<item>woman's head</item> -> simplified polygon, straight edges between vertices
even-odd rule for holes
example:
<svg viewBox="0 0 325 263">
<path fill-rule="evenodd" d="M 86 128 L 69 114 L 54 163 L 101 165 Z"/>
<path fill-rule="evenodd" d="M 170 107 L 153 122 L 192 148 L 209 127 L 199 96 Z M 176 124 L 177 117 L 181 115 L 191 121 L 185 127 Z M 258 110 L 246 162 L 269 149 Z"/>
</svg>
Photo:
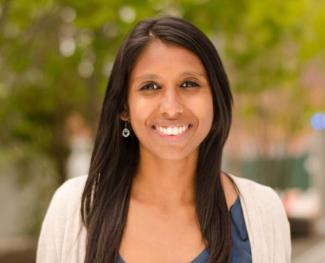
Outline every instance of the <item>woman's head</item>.
<svg viewBox="0 0 325 263">
<path fill-rule="evenodd" d="M 196 207 L 203 237 L 208 241 L 213 262 L 217 259 L 225 259 L 229 257 L 230 238 L 229 217 L 220 178 L 222 151 L 231 126 L 232 97 L 226 75 L 216 50 L 212 43 L 201 31 L 191 24 L 181 19 L 172 17 L 143 20 L 137 24 L 122 44 L 119 50 L 112 69 L 105 96 L 94 146 L 88 178 L 82 200 L 82 216 L 88 231 L 86 262 L 110 262 L 117 254 L 126 220 L 131 183 L 139 162 L 139 142 L 152 152 L 158 154 L 154 149 L 158 142 L 153 136 L 181 132 L 187 129 L 188 134 L 193 131 L 194 144 L 181 148 L 168 148 L 176 151 L 167 152 L 163 157 L 180 158 L 189 153 L 199 146 L 196 175 Z M 121 134 L 125 121 L 130 121 L 135 133 L 125 139 Z M 170 74 L 168 75 L 166 57 L 170 60 Z M 145 142 L 151 132 L 152 140 Z M 201 85 L 202 89 L 196 89 L 195 84 Z M 161 64 L 158 59 L 157 55 L 161 56 Z M 180 154 L 172 156 L 179 150 Z M 171 125 L 170 130 L 164 127 Z M 151 62 L 152 67 L 145 64 Z"/>
<path fill-rule="evenodd" d="M 116 131 L 121 139 L 120 132 L 125 125 L 119 116 L 124 116 L 124 120 L 129 120 L 130 109 L 129 108 L 129 98 L 130 90 L 133 86 L 131 82 L 134 69 L 139 59 L 148 48 L 153 45 L 163 44 L 177 48 L 183 48 L 197 57 L 202 64 L 211 93 L 213 108 L 213 119 L 209 135 L 209 138 L 216 140 L 223 145 L 228 135 L 231 123 L 231 110 L 232 98 L 228 83 L 227 78 L 218 55 L 211 41 L 198 29 L 191 24 L 183 20 L 172 17 L 162 17 L 164 18 L 145 20 L 137 24 L 126 39 L 120 48 L 118 53 L 112 70 L 105 100 L 110 102 L 106 104 L 107 109 L 103 108 L 103 111 L 108 111 L 115 114 L 114 122 L 119 125 L 115 125 Z M 170 64 L 171 68 L 177 62 L 175 58 Z M 137 142 L 137 135 L 133 140 Z"/>
</svg>

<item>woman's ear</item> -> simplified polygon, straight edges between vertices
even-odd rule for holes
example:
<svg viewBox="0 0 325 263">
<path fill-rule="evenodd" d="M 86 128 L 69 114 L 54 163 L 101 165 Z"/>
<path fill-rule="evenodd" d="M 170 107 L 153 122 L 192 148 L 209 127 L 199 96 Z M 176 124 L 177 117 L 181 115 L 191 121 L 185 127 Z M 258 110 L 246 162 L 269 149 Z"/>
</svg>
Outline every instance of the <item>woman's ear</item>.
<svg viewBox="0 0 325 263">
<path fill-rule="evenodd" d="M 120 115 L 120 119 L 124 121 L 129 121 L 129 115 L 128 110 L 126 106 L 124 106 L 123 111 Z"/>
</svg>

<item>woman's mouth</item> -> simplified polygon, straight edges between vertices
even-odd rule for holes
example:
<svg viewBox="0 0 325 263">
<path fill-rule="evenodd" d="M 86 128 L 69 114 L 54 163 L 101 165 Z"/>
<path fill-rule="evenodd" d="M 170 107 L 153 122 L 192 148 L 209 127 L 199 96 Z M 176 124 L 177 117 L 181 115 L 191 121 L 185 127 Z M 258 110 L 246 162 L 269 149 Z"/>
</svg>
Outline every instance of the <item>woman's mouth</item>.
<svg viewBox="0 0 325 263">
<path fill-rule="evenodd" d="M 192 125 L 190 124 L 184 124 L 180 125 L 174 125 L 170 126 L 158 125 L 154 125 L 152 126 L 159 134 L 160 135 L 164 137 L 167 136 L 180 136 L 187 132 L 186 131 L 192 127 Z"/>
</svg>

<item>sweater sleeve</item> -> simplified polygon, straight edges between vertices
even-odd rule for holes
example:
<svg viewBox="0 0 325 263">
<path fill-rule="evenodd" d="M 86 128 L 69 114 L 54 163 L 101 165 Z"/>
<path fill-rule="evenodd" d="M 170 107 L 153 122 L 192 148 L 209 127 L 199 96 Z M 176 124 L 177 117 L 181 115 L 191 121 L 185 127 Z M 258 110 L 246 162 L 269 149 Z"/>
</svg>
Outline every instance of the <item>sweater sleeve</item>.
<svg viewBox="0 0 325 263">
<path fill-rule="evenodd" d="M 54 194 L 51 201 L 42 224 L 41 230 L 38 242 L 37 252 L 37 256 L 36 263 L 57 263 L 61 261 L 60 256 L 61 247 L 63 236 L 64 226 L 62 221 L 63 217 L 62 212 L 63 214 L 64 201 L 63 203 L 64 195 L 61 186 Z"/>
<path fill-rule="evenodd" d="M 276 192 L 270 187 L 245 178 L 233 176 L 240 192 L 244 215 L 252 250 L 252 263 L 291 263 L 291 242 L 290 225 L 282 201 Z"/>
<path fill-rule="evenodd" d="M 36 261 L 38 263 L 57 263 L 66 262 L 67 252 L 70 248 L 69 247 L 73 242 L 77 232 L 77 227 L 79 220 L 80 200 L 84 182 L 86 177 L 80 177 L 78 178 L 70 179 L 57 189 L 53 196 L 43 221 L 38 242 Z"/>
<path fill-rule="evenodd" d="M 268 216 L 272 215 L 273 242 L 274 246 L 273 245 L 274 251 L 274 258 L 275 262 L 291 263 L 291 237 L 290 226 L 288 218 L 283 204 L 280 198 L 276 192 L 270 187 L 266 187 L 268 191 L 269 205 Z"/>
</svg>

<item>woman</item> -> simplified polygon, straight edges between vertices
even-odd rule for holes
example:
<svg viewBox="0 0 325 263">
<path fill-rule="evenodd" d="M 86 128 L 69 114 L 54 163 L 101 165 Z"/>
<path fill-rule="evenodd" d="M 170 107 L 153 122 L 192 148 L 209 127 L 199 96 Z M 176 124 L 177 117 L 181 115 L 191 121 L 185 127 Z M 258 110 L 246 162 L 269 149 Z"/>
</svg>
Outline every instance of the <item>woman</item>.
<svg viewBox="0 0 325 263">
<path fill-rule="evenodd" d="M 227 78 L 216 50 L 210 41 L 198 28 L 181 19 L 172 17 L 144 20 L 136 25 L 120 48 L 111 73 L 105 96 L 91 160 L 89 175 L 70 180 L 58 189 L 53 198 L 42 226 L 37 255 L 37 262 L 83 262 L 88 263 L 125 262 L 129 263 L 210 262 L 237 262 L 275 263 L 290 262 L 291 250 L 289 224 L 280 200 L 272 189 L 249 180 L 221 172 L 222 151 L 231 125 L 232 97 Z"/>
</svg>

